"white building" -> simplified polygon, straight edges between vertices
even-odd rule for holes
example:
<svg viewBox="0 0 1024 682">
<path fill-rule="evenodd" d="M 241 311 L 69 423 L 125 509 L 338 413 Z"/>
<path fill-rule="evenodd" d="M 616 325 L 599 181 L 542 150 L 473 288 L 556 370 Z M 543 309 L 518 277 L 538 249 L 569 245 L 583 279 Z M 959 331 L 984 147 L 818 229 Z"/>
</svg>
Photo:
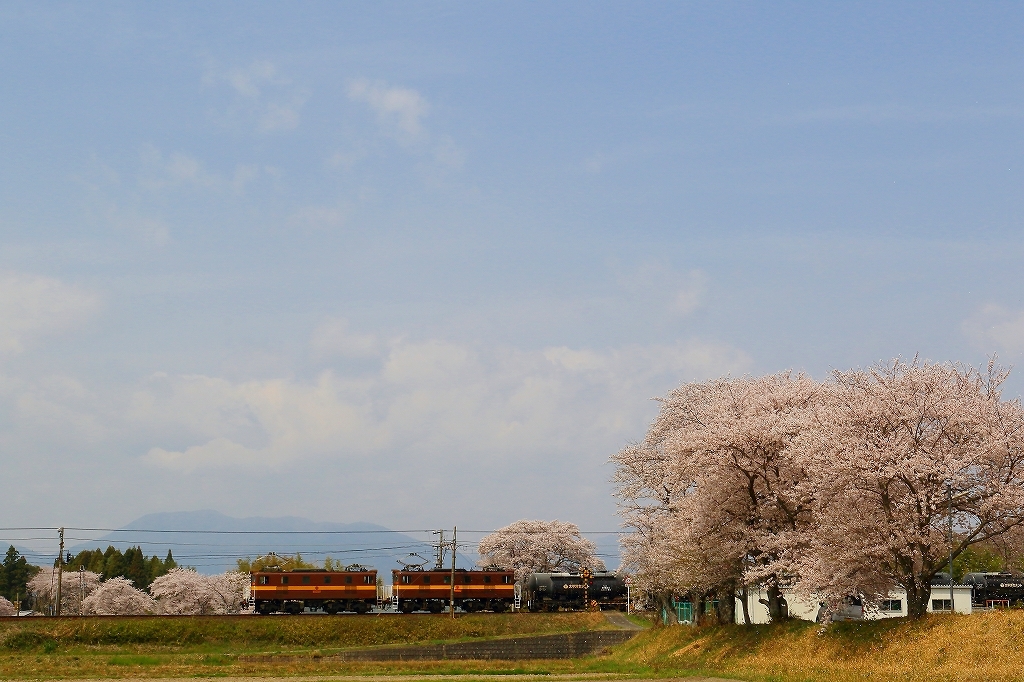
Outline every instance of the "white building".
<svg viewBox="0 0 1024 682">
<path fill-rule="evenodd" d="M 857 604 L 851 604 L 836 615 L 835 620 L 865 619 L 869 620 L 907 616 L 907 600 L 906 591 L 902 589 L 894 589 L 889 594 L 889 598 L 881 602 L 879 610 L 867 610 Z M 821 605 L 813 600 L 802 599 L 788 591 L 784 593 L 791 617 L 812 621 L 816 621 Z M 748 588 L 748 613 L 753 624 L 769 623 L 768 607 L 759 600 L 768 598 L 766 590 L 755 588 Z M 956 613 L 968 614 L 972 613 L 972 591 L 970 585 L 953 584 L 953 606 Z M 932 592 L 927 605 L 928 612 L 949 612 L 949 589 L 948 585 L 932 585 Z M 735 612 L 736 623 L 744 624 L 742 600 L 736 597 Z"/>
</svg>

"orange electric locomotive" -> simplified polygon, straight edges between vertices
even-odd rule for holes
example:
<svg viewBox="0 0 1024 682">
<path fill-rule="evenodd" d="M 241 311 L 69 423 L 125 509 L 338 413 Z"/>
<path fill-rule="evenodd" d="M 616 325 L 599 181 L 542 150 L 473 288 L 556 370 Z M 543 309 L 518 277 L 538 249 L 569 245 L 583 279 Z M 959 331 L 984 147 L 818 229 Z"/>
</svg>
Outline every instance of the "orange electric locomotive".
<svg viewBox="0 0 1024 682">
<path fill-rule="evenodd" d="M 305 609 L 322 610 L 329 614 L 345 611 L 365 614 L 377 603 L 377 570 L 354 565 L 340 571 L 314 570 L 296 570 L 286 571 L 270 568 L 251 573 L 251 597 L 256 613 L 267 614 L 275 612 L 300 613 Z"/>
<path fill-rule="evenodd" d="M 506 611 L 514 605 L 515 591 L 514 572 L 498 570 L 477 570 L 455 569 L 454 574 L 454 604 L 467 612 L 488 610 L 496 612 Z M 447 608 L 452 597 L 452 571 L 443 569 L 427 570 L 407 568 L 407 570 L 393 570 L 392 598 L 397 604 L 398 611 L 405 613 L 423 610 L 438 613 Z"/>
</svg>

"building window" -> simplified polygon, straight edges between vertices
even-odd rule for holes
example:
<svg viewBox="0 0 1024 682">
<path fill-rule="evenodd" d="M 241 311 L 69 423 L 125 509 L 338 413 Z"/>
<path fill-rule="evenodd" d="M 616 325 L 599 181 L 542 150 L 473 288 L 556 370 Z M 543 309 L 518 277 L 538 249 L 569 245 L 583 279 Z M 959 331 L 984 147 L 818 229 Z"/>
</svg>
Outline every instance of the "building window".
<svg viewBox="0 0 1024 682">
<path fill-rule="evenodd" d="M 932 599 L 932 611 L 951 611 L 951 600 L 947 599 Z"/>
<path fill-rule="evenodd" d="M 896 599 L 890 599 L 888 600 L 882 600 L 881 605 L 881 612 L 891 612 L 902 613 L 902 600 Z"/>
</svg>

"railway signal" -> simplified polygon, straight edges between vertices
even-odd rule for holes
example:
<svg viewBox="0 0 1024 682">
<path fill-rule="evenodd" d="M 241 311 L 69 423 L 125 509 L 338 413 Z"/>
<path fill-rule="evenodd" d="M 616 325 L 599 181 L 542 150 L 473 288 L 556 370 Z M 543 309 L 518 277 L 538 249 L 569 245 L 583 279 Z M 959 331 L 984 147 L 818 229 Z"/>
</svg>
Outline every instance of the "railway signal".
<svg viewBox="0 0 1024 682">
<path fill-rule="evenodd" d="M 593 581 L 593 572 L 588 566 L 582 570 L 581 575 L 584 591 L 584 608 L 588 611 L 590 607 L 589 592 L 589 588 Z"/>
</svg>

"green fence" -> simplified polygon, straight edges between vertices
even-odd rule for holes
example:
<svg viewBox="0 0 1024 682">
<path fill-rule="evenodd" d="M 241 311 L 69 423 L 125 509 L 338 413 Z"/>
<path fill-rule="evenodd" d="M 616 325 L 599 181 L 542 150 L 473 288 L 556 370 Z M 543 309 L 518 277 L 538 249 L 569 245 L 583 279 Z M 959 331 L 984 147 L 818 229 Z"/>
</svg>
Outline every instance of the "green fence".
<svg viewBox="0 0 1024 682">
<path fill-rule="evenodd" d="M 689 624 L 694 621 L 694 606 L 692 602 L 688 601 L 677 601 L 673 599 L 671 603 L 676 615 L 677 622 Z M 718 600 L 708 600 L 704 602 L 704 613 L 710 613 L 716 610 L 718 606 Z M 667 613 L 663 610 L 663 621 L 667 621 Z"/>
</svg>

